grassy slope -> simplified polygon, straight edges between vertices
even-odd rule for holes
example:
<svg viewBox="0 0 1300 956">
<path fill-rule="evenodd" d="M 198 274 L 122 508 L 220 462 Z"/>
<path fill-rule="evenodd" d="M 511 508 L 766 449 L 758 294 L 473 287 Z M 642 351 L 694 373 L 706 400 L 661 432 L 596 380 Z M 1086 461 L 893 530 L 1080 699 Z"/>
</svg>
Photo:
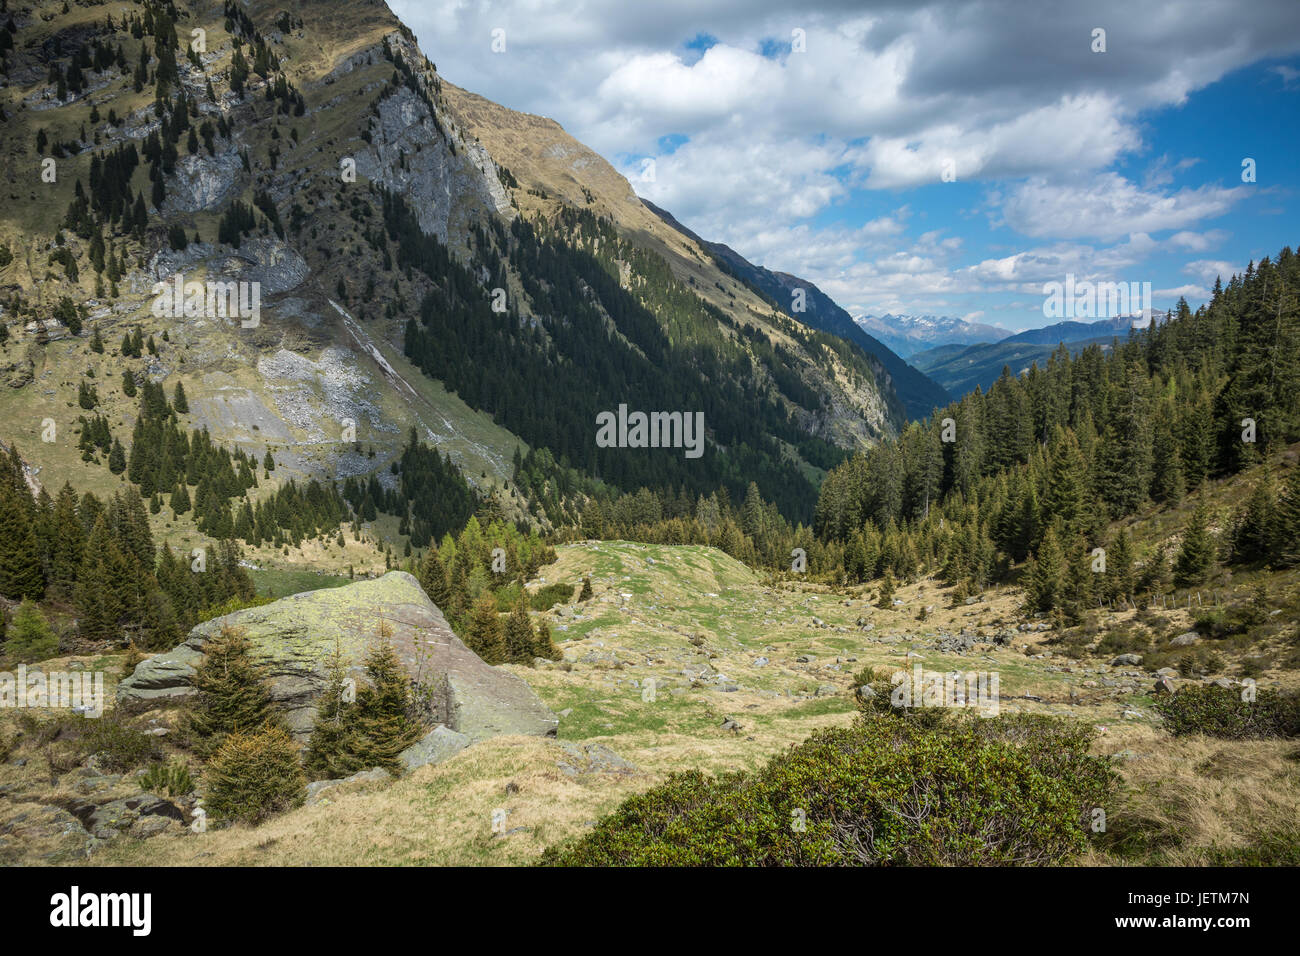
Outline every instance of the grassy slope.
<svg viewBox="0 0 1300 956">
<path fill-rule="evenodd" d="M 715 549 L 604 542 L 564 546 L 535 586 L 592 576 L 594 599 L 545 613 L 566 661 L 535 670 L 513 667 L 561 717 L 559 742 L 527 738 L 498 738 L 389 785 L 358 784 L 333 792 L 329 803 L 298 810 L 254 830 L 242 827 L 195 836 L 162 836 L 144 843 L 120 842 L 96 854 L 98 864 L 514 864 L 531 861 L 545 846 L 576 834 L 628 795 L 661 782 L 669 772 L 696 767 L 713 773 L 753 767 L 817 729 L 852 720 L 852 673 L 868 664 L 894 671 L 920 660 L 926 670 L 993 670 L 1001 674 L 1002 708 L 1073 716 L 1100 727 L 1099 752 L 1116 755 L 1130 789 L 1111 823 L 1154 833 L 1151 861 L 1204 863 L 1210 847 L 1239 848 L 1294 827 L 1288 812 L 1300 799 L 1292 742 L 1246 742 L 1169 738 L 1157 727 L 1144 677 L 1129 691 L 1084 684 L 1114 671 L 1096 651 L 1077 661 L 1062 657 L 1051 633 L 1017 633 L 1011 648 L 984 646 L 963 657 L 930 648 L 934 635 L 968 628 L 985 637 L 1018 620 L 1019 591 L 1011 588 L 989 594 L 981 604 L 953 606 L 949 592 L 929 579 L 899 589 L 902 608 L 875 608 L 870 587 L 839 594 L 798 582 L 770 583 Z M 574 762 L 563 746 L 603 744 L 633 764 L 636 770 L 567 774 L 561 764 Z M 1161 633 L 1178 633 L 1190 624 L 1187 610 L 1160 613 Z M 492 834 L 492 813 L 505 808 L 509 837 Z M 1290 683 L 1290 672 L 1271 671 L 1260 684 Z M 655 699 L 645 700 L 646 677 L 657 680 Z M 1107 627 L 1130 621 L 1133 611 L 1108 618 Z M 742 724 L 738 734 L 721 729 L 729 716 Z M 915 620 L 920 607 L 933 607 L 925 623 Z M 1095 853 L 1084 862 L 1123 862 Z"/>
</svg>

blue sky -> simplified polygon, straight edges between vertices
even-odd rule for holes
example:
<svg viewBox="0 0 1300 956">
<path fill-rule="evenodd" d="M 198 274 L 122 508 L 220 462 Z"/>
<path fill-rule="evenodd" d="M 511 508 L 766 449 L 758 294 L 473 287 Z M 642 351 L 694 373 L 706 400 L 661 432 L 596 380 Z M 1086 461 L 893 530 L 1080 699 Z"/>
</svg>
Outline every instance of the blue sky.
<svg viewBox="0 0 1300 956">
<path fill-rule="evenodd" d="M 1074 274 L 1078 280 L 1151 283 L 1155 308 L 1163 311 L 1184 294 L 1195 308 L 1215 281 L 1297 240 L 1300 134 L 1300 2 L 1098 2 L 1085 5 L 960 2 L 877 3 L 818 0 L 801 10 L 766 0 L 708 3 L 668 0 L 649 8 L 621 4 L 524 0 L 478 5 L 396 1 L 393 5 L 448 80 L 516 109 L 549 116 L 616 165 L 641 195 L 664 207 L 703 237 L 725 242 L 758 264 L 810 278 L 852 313 L 946 314 L 1016 329 L 1045 325 L 1043 284 Z M 493 55 L 488 41 L 494 28 L 506 29 L 507 51 Z M 1255 183 L 1241 181 L 1245 158 L 1255 160 Z"/>
</svg>

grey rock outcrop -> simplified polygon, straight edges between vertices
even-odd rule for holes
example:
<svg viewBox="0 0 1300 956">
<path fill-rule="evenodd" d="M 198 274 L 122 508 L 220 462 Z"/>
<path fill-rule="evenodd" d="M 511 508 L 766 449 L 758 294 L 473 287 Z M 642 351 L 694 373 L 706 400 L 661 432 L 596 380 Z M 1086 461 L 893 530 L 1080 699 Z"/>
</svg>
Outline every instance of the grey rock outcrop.
<svg viewBox="0 0 1300 956">
<path fill-rule="evenodd" d="M 118 705 L 139 710 L 194 693 L 192 680 L 206 643 L 227 628 L 240 629 L 249 641 L 252 657 L 266 668 L 271 696 L 284 712 L 289 729 L 304 742 L 310 735 L 316 712 L 316 699 L 326 684 L 326 665 L 337 641 L 357 680 L 364 681 L 363 660 L 384 633 L 411 677 L 431 691 L 431 719 L 472 742 L 503 734 L 554 735 L 559 721 L 522 679 L 483 662 L 453 634 L 444 617 L 410 574 L 394 571 L 379 578 L 336 588 L 305 592 L 208 621 L 195 628 L 181 646 L 142 662 L 118 687 Z"/>
</svg>

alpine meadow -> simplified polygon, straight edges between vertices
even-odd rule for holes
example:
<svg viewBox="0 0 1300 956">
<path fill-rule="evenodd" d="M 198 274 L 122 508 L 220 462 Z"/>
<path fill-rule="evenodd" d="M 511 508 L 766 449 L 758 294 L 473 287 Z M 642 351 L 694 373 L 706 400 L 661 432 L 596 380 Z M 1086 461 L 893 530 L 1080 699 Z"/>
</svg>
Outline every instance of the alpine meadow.
<svg viewBox="0 0 1300 956">
<path fill-rule="evenodd" d="M 337 881 L 369 904 L 368 867 L 493 866 L 563 873 L 595 867 L 927 868 L 917 887 L 869 883 L 877 897 L 958 893 L 960 868 L 987 867 L 996 892 L 1069 895 L 1100 926 L 1251 927 L 1241 868 L 1300 866 L 1300 262 L 1293 247 L 1300 214 L 1300 11 L 1290 2 L 1036 4 L 997 0 L 632 5 L 364 0 L 0 0 L 0 761 L 0 863 L 41 879 L 35 924 L 164 937 L 206 868 L 303 868 L 303 884 L 250 883 L 249 912 L 311 908 Z M 128 866 L 148 892 L 113 923 L 105 893 Z"/>
</svg>

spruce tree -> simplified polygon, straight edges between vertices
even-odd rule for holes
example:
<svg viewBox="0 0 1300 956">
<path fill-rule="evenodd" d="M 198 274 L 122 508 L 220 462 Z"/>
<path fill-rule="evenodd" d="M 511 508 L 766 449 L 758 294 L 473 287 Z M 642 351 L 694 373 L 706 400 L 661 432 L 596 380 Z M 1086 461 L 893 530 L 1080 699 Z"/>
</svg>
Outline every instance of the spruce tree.
<svg viewBox="0 0 1300 956">
<path fill-rule="evenodd" d="M 6 656 L 13 661 L 32 663 L 44 660 L 56 655 L 58 651 L 58 640 L 37 605 L 29 599 L 24 598 L 14 613 L 7 629 L 3 650 Z"/>
<path fill-rule="evenodd" d="M 411 698 L 411 683 L 393 647 L 385 636 L 372 646 L 366 660 L 369 685 L 357 690 L 357 730 L 363 741 L 363 758 L 367 765 L 381 767 L 396 775 L 402 768 L 397 756 L 419 739 L 421 726 L 412 715 Z"/>
<path fill-rule="evenodd" d="M 536 629 L 536 639 L 533 652 L 534 656 L 556 661 L 562 660 L 562 652 L 554 642 L 548 623 L 544 619 L 538 621 Z"/>
<path fill-rule="evenodd" d="M 220 633 L 209 640 L 204 648 L 204 659 L 196 669 L 193 684 L 199 693 L 197 705 L 190 719 L 190 726 L 200 738 L 199 749 L 201 753 L 213 753 L 228 735 L 238 732 L 255 733 L 267 725 L 279 726 L 279 714 L 273 708 L 266 682 L 266 671 L 252 660 L 248 642 L 243 632 L 237 629 L 223 628 Z"/>
<path fill-rule="evenodd" d="M 35 531 L 35 504 L 27 487 L 15 447 L 6 461 L 0 461 L 0 515 L 0 594 L 11 599 L 31 598 L 38 599 L 43 596 L 45 584 L 41 563 L 41 551 Z"/>
<path fill-rule="evenodd" d="M 1181 548 L 1174 567 L 1174 582 L 1177 587 L 1189 587 L 1204 581 L 1214 564 L 1215 556 L 1214 544 L 1208 528 L 1208 513 L 1204 500 L 1198 502 L 1184 533 Z"/>
<path fill-rule="evenodd" d="M 533 665 L 536 638 L 527 607 L 526 598 L 522 595 L 507 619 L 504 630 L 505 653 L 507 662 Z"/>
<path fill-rule="evenodd" d="M 589 576 L 584 575 L 581 588 L 580 593 L 578 598 L 579 602 L 585 602 L 591 599 L 593 595 L 593 591 Z"/>
<path fill-rule="evenodd" d="M 85 531 L 78 513 L 78 495 L 69 483 L 65 483 L 55 500 L 53 516 L 53 538 L 50 556 L 50 584 L 56 595 L 63 599 L 69 599 L 74 595 L 77 577 L 84 558 L 85 540 Z"/>
<path fill-rule="evenodd" d="M 1055 525 L 1049 526 L 1031 562 L 1026 574 L 1028 606 L 1030 610 L 1045 612 L 1053 610 L 1061 601 L 1064 578 L 1063 557 Z"/>
<path fill-rule="evenodd" d="M 271 815 L 300 805 L 305 797 L 305 779 L 294 740 L 282 726 L 272 723 L 257 729 L 234 732 L 226 736 L 211 758 L 206 771 L 207 808 L 215 818 L 257 824 Z"/>
<path fill-rule="evenodd" d="M 111 447 L 108 459 L 108 466 L 111 473 L 117 475 L 122 474 L 126 469 L 127 465 L 125 451 L 120 441 L 115 437 Z"/>
<path fill-rule="evenodd" d="M 503 630 L 494 599 L 490 593 L 485 592 L 474 605 L 470 613 L 465 642 L 467 646 L 485 662 L 494 665 L 503 663 L 507 660 Z"/>
<path fill-rule="evenodd" d="M 451 591 L 446 569 L 437 548 L 431 544 L 422 558 L 419 569 L 418 578 L 420 585 L 433 602 L 439 609 L 448 610 L 450 606 Z"/>
<path fill-rule="evenodd" d="M 1276 567 L 1293 567 L 1300 564 L 1300 467 L 1294 467 L 1289 475 L 1284 492 L 1277 503 L 1273 519 L 1270 537 L 1272 554 L 1271 563 Z"/>
<path fill-rule="evenodd" d="M 342 778 L 370 768 L 363 756 L 363 739 L 358 727 L 359 710 L 356 700 L 347 700 L 347 671 L 340 644 L 336 639 L 334 651 L 327 665 L 327 684 L 319 699 L 319 705 L 304 764 L 310 778 L 314 780 Z"/>
</svg>

